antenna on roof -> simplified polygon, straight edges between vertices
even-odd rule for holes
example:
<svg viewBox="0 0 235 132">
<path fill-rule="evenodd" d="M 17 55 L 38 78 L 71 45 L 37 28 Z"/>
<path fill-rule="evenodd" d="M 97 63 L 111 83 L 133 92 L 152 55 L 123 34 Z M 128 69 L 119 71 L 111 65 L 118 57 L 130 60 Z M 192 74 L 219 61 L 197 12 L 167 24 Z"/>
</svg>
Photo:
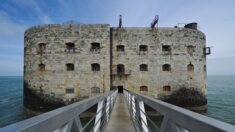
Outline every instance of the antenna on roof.
<svg viewBox="0 0 235 132">
<path fill-rule="evenodd" d="M 119 28 L 122 28 L 122 15 L 119 15 Z"/>
<path fill-rule="evenodd" d="M 159 17 L 160 16 L 156 15 L 152 23 L 151 24 L 151 28 L 154 28 L 156 24 L 157 26 L 158 24 Z"/>
</svg>

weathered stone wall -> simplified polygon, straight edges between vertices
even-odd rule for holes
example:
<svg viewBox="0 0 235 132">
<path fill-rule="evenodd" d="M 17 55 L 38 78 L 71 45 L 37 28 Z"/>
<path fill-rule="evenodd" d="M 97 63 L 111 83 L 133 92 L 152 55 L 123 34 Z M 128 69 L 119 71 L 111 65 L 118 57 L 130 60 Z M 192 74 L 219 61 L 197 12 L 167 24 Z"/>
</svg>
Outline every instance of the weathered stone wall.
<svg viewBox="0 0 235 132">
<path fill-rule="evenodd" d="M 204 66 L 206 66 L 206 59 L 204 54 L 205 40 L 205 35 L 201 32 L 197 30 L 182 28 L 159 28 L 156 30 L 149 28 L 114 28 L 112 33 L 113 39 L 112 47 L 113 57 L 112 69 L 113 73 L 113 86 L 121 86 L 132 91 L 139 92 L 143 94 L 146 94 L 155 98 L 160 98 L 166 95 L 170 95 L 181 88 L 194 88 L 201 92 L 205 96 L 207 92 L 206 79 L 206 73 L 204 70 Z M 125 67 L 125 75 L 121 76 L 119 75 L 115 75 L 117 68 L 117 64 L 123 64 Z M 171 64 L 171 71 L 163 71 L 161 67 L 165 64 Z M 145 71 L 140 71 L 139 64 L 147 64 L 149 70 Z M 161 49 L 163 45 L 169 45 L 172 50 L 169 52 L 165 52 Z M 138 50 L 140 45 L 147 45 L 147 51 L 143 52 Z M 126 47 L 124 52 L 117 51 L 117 45 L 122 45 Z M 194 66 L 194 70 L 188 73 L 187 66 L 188 64 L 192 64 Z M 147 86 L 148 91 L 140 91 L 140 86 Z M 191 53 L 188 52 L 187 46 L 193 46 L 193 52 Z M 167 86 L 166 85 L 170 86 L 170 91 L 164 91 L 163 86 Z"/>
<path fill-rule="evenodd" d="M 42 111 L 47 111 L 87 97 L 95 95 L 91 88 L 100 88 L 100 92 L 108 91 L 111 85 L 114 87 L 118 86 L 156 98 L 163 98 L 168 97 L 182 88 L 193 88 L 202 93 L 202 96 L 206 97 L 207 92 L 206 73 L 206 56 L 204 55 L 205 41 L 205 35 L 201 32 L 197 30 L 185 28 L 160 28 L 156 29 L 148 28 L 112 28 L 108 25 L 103 24 L 101 25 L 71 24 L 58 25 L 54 24 L 52 25 L 38 26 L 28 29 L 25 33 L 24 88 L 24 105 L 31 110 Z M 100 49 L 95 51 L 91 50 L 91 44 L 95 42 L 100 44 Z M 100 64 L 100 71 L 93 71 L 90 65 L 94 63 Z M 124 73 L 118 73 L 118 64 L 123 64 L 125 69 Z M 74 70 L 68 72 L 66 65 L 69 63 L 74 64 Z M 170 71 L 163 71 L 162 67 L 165 63 L 170 65 Z M 140 64 L 147 64 L 147 71 L 140 71 Z M 140 45 L 147 45 L 147 51 L 140 51 Z M 73 43 L 75 48 L 68 50 L 67 43 Z M 168 45 L 171 51 L 163 51 L 163 45 Z M 189 64 L 193 65 L 193 70 L 189 72 L 187 67 Z M 45 64 L 45 70 L 40 70 L 40 64 Z M 121 45 L 125 48 L 117 50 L 117 45 Z M 74 89 L 73 91 L 66 92 L 67 88 Z M 39 48 L 41 43 L 46 45 Z M 140 86 L 146 86 L 141 90 Z M 162 88 L 167 85 L 169 88 Z M 191 46 L 191 50 L 187 48 Z"/>
<path fill-rule="evenodd" d="M 93 95 L 91 88 L 96 87 L 100 88 L 100 93 L 109 90 L 110 86 L 110 37 L 110 29 L 109 25 L 67 25 L 49 25 L 32 27 L 25 32 L 25 49 L 24 72 L 24 82 L 25 80 L 24 90 L 25 94 L 24 99 L 24 103 L 27 108 L 46 111 L 64 105 Z M 91 46 L 92 42 L 100 43 L 100 50 L 92 51 Z M 100 71 L 92 71 L 91 64 L 96 63 L 100 64 Z M 67 62 L 74 64 L 74 71 L 67 71 L 66 66 Z M 68 51 L 65 43 L 74 43 L 74 49 Z M 46 43 L 45 49 L 41 53 L 40 47 L 40 43 Z M 45 64 L 45 70 L 40 72 L 39 68 L 39 64 Z M 66 88 L 70 88 L 74 89 L 73 93 L 66 93 Z"/>
</svg>

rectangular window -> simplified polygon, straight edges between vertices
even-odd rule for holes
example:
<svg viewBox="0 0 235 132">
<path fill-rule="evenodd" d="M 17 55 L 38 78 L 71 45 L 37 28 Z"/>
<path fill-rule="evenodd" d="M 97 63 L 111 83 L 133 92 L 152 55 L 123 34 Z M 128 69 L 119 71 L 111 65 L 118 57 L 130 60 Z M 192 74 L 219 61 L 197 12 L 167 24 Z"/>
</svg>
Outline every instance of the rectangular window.
<svg viewBox="0 0 235 132">
<path fill-rule="evenodd" d="M 67 53 L 74 53 L 75 51 L 75 44 L 73 43 L 66 43 L 66 49 Z"/>
<path fill-rule="evenodd" d="M 100 49 L 100 43 L 94 42 L 95 43 L 91 43 L 91 51 L 98 51 L 99 53 Z"/>
<path fill-rule="evenodd" d="M 39 45 L 38 43 L 39 48 L 38 53 L 42 55 L 45 51 L 46 49 L 46 44 L 44 43 L 40 43 Z"/>
<path fill-rule="evenodd" d="M 163 87 L 163 91 L 171 91 L 171 87 L 168 85 L 164 86 Z"/>
<path fill-rule="evenodd" d="M 66 67 L 67 71 L 74 71 L 74 64 L 70 63 L 69 63 L 65 65 L 67 66 Z"/>
<path fill-rule="evenodd" d="M 140 71 L 148 71 L 148 66 L 145 64 L 141 64 L 140 67 Z"/>
<path fill-rule="evenodd" d="M 123 45 L 117 45 L 117 51 L 120 52 L 124 52 L 125 48 Z"/>
<path fill-rule="evenodd" d="M 139 51 L 145 52 L 149 50 L 148 49 L 147 45 L 140 45 L 139 47 Z"/>
<path fill-rule="evenodd" d="M 140 86 L 140 91 L 148 91 L 148 87 L 146 86 Z"/>
<path fill-rule="evenodd" d="M 171 46 L 169 45 L 162 45 L 162 50 L 163 54 L 168 55 L 172 54 L 171 53 Z"/>
<path fill-rule="evenodd" d="M 162 66 L 162 70 L 165 71 L 171 71 L 171 66 L 169 64 L 165 64 Z"/>
<path fill-rule="evenodd" d="M 45 71 L 45 64 L 42 64 L 42 63 L 38 65 L 39 69 L 39 71 Z"/>
<path fill-rule="evenodd" d="M 92 63 L 94 64 L 91 64 L 91 67 L 92 71 L 100 71 L 100 64 L 96 63 Z"/>
<path fill-rule="evenodd" d="M 65 92 L 66 90 L 66 94 L 73 94 L 74 92 L 74 88 L 66 88 Z"/>
<path fill-rule="evenodd" d="M 46 44 L 44 43 L 40 43 L 39 46 L 39 50 L 43 51 L 44 50 L 46 49 Z"/>
</svg>

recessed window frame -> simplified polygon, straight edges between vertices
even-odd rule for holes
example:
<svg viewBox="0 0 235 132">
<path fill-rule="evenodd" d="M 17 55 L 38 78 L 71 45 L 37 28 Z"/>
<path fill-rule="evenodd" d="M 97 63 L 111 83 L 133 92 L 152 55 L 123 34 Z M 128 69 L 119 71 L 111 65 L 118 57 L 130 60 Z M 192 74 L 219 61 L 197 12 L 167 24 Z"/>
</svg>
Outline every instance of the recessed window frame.
<svg viewBox="0 0 235 132">
<path fill-rule="evenodd" d="M 72 63 L 67 63 L 66 66 L 66 70 L 69 71 L 74 71 L 75 69 L 75 65 Z"/>
<path fill-rule="evenodd" d="M 171 52 L 171 46 L 169 45 L 162 45 L 162 52 Z"/>
<path fill-rule="evenodd" d="M 190 72 L 194 72 L 194 65 L 190 63 L 190 64 L 187 65 L 187 71 Z"/>
<path fill-rule="evenodd" d="M 170 92 L 171 90 L 171 86 L 169 85 L 164 85 L 163 87 L 163 91 L 165 91 Z"/>
<path fill-rule="evenodd" d="M 146 45 L 139 45 L 139 51 L 142 52 L 147 52 L 148 50 L 148 46 Z"/>
<path fill-rule="evenodd" d="M 142 71 L 148 71 L 148 65 L 146 64 L 140 64 L 139 66 L 139 70 Z"/>
<path fill-rule="evenodd" d="M 92 42 L 91 45 L 91 51 L 100 51 L 101 47 L 101 44 L 97 42 Z"/>
<path fill-rule="evenodd" d="M 123 45 L 118 45 L 116 46 L 117 52 L 125 52 L 125 46 Z"/>
<path fill-rule="evenodd" d="M 162 71 L 171 71 L 171 65 L 169 64 L 166 64 L 162 65 Z"/>
<path fill-rule="evenodd" d="M 148 91 L 148 87 L 144 85 L 142 86 L 140 86 L 140 91 L 148 92 L 146 91 Z"/>
<path fill-rule="evenodd" d="M 100 71 L 100 64 L 96 63 L 92 63 L 91 66 L 91 70 L 94 71 Z"/>
<path fill-rule="evenodd" d="M 67 42 L 69 43 L 66 43 L 66 49 L 71 50 L 75 48 L 75 44 L 71 42 Z"/>
<path fill-rule="evenodd" d="M 74 94 L 75 90 L 74 88 L 70 87 L 69 87 L 65 89 L 65 93 L 68 94 Z"/>
<path fill-rule="evenodd" d="M 123 64 L 118 64 L 117 67 L 116 71 L 117 69 L 117 74 L 125 74 L 125 65 Z"/>
<path fill-rule="evenodd" d="M 39 51 L 42 51 L 46 50 L 46 43 L 40 43 L 38 44 L 39 48 Z"/>
<path fill-rule="evenodd" d="M 39 71 L 45 71 L 45 69 L 46 65 L 42 63 L 41 63 L 39 64 L 38 65 Z"/>
</svg>

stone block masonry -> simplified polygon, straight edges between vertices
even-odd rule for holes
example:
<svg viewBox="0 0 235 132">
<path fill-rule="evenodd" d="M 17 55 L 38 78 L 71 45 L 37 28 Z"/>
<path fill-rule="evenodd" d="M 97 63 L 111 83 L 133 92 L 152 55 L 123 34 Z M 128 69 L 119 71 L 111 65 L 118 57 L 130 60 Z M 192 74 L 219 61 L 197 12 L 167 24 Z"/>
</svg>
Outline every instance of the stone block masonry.
<svg viewBox="0 0 235 132">
<path fill-rule="evenodd" d="M 94 95 L 108 91 L 113 88 L 119 88 L 120 93 L 124 87 L 125 88 L 132 91 L 144 94 L 155 98 L 168 99 L 174 93 L 183 88 L 196 90 L 206 98 L 207 91 L 206 74 L 205 35 L 198 30 L 187 28 L 160 28 L 156 29 L 151 28 L 129 27 L 115 28 L 105 24 L 49 24 L 51 25 L 36 26 L 29 29 L 25 32 L 24 71 L 24 104 L 27 109 L 34 111 L 48 111 Z"/>
</svg>

